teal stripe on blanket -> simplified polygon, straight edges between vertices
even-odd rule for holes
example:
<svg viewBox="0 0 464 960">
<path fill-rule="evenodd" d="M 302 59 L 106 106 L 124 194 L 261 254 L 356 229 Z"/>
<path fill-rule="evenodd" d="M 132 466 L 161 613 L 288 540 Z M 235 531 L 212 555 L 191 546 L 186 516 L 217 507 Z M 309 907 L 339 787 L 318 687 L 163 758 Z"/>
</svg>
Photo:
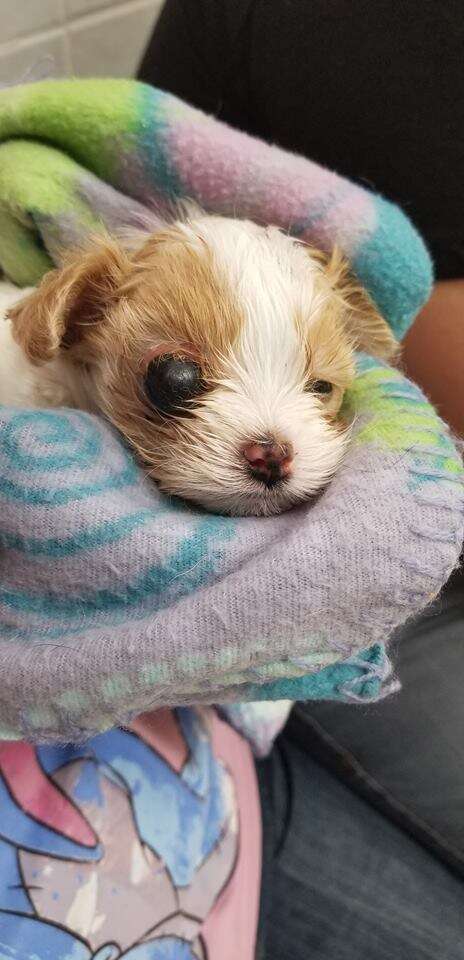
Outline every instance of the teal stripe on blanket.
<svg viewBox="0 0 464 960">
<path fill-rule="evenodd" d="M 118 448 L 116 463 L 103 463 L 105 474 L 101 475 L 103 437 L 95 419 L 84 413 L 57 411 L 18 411 L 14 410 L 9 421 L 3 424 L 0 433 L 0 494 L 7 500 L 30 505 L 62 506 L 120 489 L 140 481 L 140 475 L 133 458 L 121 443 Z M 55 476 L 60 477 L 60 485 L 55 485 Z M 89 474 L 93 477 L 90 481 L 84 477 Z"/>
<path fill-rule="evenodd" d="M 352 262 L 354 271 L 373 298 L 383 316 L 389 319 L 397 337 L 402 338 L 411 324 L 411 318 L 414 318 L 431 292 L 433 281 L 433 269 L 423 241 L 414 229 L 406 229 L 405 217 L 398 207 L 377 195 L 371 195 L 377 218 L 376 229 L 370 234 L 365 230 L 362 243 Z M 385 258 L 386 247 L 389 251 Z"/>
<path fill-rule="evenodd" d="M 288 700 L 339 700 L 343 702 L 369 701 L 378 699 L 381 694 L 382 685 L 391 672 L 391 664 L 386 654 L 384 645 L 378 643 L 344 661 L 331 664 L 318 672 L 295 678 L 282 678 L 262 684 L 245 684 L 240 692 L 244 701 Z"/>
<path fill-rule="evenodd" d="M 132 583 L 125 582 L 111 590 L 106 588 L 94 591 L 81 592 L 79 597 L 73 598 L 67 595 L 39 594 L 0 587 L 0 602 L 6 606 L 24 613 L 65 620 L 81 618 L 84 610 L 87 620 L 94 615 L 102 615 L 123 609 L 126 615 L 128 610 L 148 600 L 160 607 L 170 599 L 169 588 L 176 582 L 182 595 L 188 594 L 206 581 L 215 570 L 216 552 L 207 549 L 209 538 L 214 537 L 217 543 L 231 538 L 235 528 L 234 522 L 221 517 L 209 517 L 199 523 L 193 533 L 184 539 L 171 556 L 147 569 Z"/>
<path fill-rule="evenodd" d="M 64 417 L 54 412 L 36 411 L 28 411 L 23 413 L 19 413 L 3 427 L 1 442 L 3 455 L 18 469 L 26 469 L 29 474 L 51 470 L 56 471 L 86 466 L 100 455 L 102 447 L 102 436 L 98 430 L 89 426 L 90 422 L 86 417 L 86 431 L 82 430 L 83 420 L 78 420 L 80 430 L 68 417 Z M 35 447 L 32 451 L 30 443 L 24 443 L 24 435 L 27 439 L 32 429 L 34 433 Z"/>
<path fill-rule="evenodd" d="M 145 170 L 145 180 L 156 183 L 157 190 L 167 199 L 175 199 L 185 196 L 185 189 L 173 159 L 170 155 L 167 135 L 172 121 L 172 110 L 173 100 L 164 92 L 143 84 L 139 84 L 136 91 L 137 106 L 143 118 L 138 130 L 138 157 Z M 119 158 L 120 176 L 123 176 L 124 166 L 124 157 L 119 149 Z M 130 165 L 134 160 L 132 144 L 128 159 Z M 127 184 L 129 191 L 133 185 L 133 180 Z"/>
<path fill-rule="evenodd" d="M 46 539 L 32 538 L 27 538 L 5 532 L 0 534 L 0 546 L 16 550 L 31 556 L 43 556 L 61 558 L 65 558 L 84 550 L 95 550 L 103 546 L 117 541 L 127 536 L 154 516 L 154 511 L 146 509 L 129 515 L 108 521 L 81 531 L 73 536 L 62 538 L 50 538 Z"/>
<path fill-rule="evenodd" d="M 60 506 L 66 505 L 134 484 L 140 478 L 134 464 L 127 462 L 122 470 L 101 480 L 91 483 L 78 484 L 64 488 L 24 486 L 5 477 L 0 477 L 0 494 L 7 499 L 29 504 L 33 506 L 39 505 Z"/>
</svg>

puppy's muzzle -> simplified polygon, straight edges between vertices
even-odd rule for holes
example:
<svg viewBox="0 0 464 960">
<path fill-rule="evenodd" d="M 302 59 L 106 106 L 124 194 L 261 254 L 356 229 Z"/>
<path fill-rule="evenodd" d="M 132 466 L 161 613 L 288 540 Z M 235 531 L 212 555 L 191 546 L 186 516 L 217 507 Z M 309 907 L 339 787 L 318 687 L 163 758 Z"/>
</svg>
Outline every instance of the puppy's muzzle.
<svg viewBox="0 0 464 960">
<path fill-rule="evenodd" d="M 278 442 L 272 437 L 259 442 L 253 442 L 245 445 L 243 449 L 243 456 L 248 465 L 249 472 L 254 479 L 259 481 L 269 488 L 274 486 L 288 479 L 291 474 L 294 455 L 292 444 Z"/>
</svg>

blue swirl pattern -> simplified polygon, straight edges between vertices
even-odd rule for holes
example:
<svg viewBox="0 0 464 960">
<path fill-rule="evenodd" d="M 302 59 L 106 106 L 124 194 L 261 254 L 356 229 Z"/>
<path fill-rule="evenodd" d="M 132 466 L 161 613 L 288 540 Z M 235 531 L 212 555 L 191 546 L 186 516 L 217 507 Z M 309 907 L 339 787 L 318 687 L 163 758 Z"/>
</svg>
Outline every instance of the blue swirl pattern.
<svg viewBox="0 0 464 960">
<path fill-rule="evenodd" d="M 0 587 L 0 604 L 3 611 L 3 638 L 40 641 L 70 637 L 82 631 L 83 625 L 116 624 L 142 617 L 197 589 L 214 575 L 218 547 L 234 533 L 234 521 L 199 513 L 161 496 L 154 485 L 146 482 L 128 450 L 108 426 L 92 415 L 68 410 L 44 411 L 0 410 L 0 503 L 4 501 L 3 520 L 0 518 L 0 547 L 11 556 L 22 556 L 31 573 L 27 583 L 19 583 L 5 571 Z M 113 572 L 109 587 L 99 584 L 100 574 L 109 567 Z M 68 565 L 73 561 L 76 586 L 69 575 Z M 55 577 L 51 580 L 46 566 L 54 564 Z M 34 535 L 28 522 L 25 536 L 25 516 L 33 521 Z M 130 567 L 125 558 L 134 557 Z"/>
<path fill-rule="evenodd" d="M 136 482 L 138 478 L 138 472 L 132 457 L 121 443 L 117 445 L 117 457 L 110 461 L 106 459 L 105 435 L 96 418 L 84 413 L 65 411 L 30 411 L 2 410 L 0 421 L 0 495 L 6 499 L 32 505 L 48 504 L 57 506 L 120 489 Z"/>
</svg>

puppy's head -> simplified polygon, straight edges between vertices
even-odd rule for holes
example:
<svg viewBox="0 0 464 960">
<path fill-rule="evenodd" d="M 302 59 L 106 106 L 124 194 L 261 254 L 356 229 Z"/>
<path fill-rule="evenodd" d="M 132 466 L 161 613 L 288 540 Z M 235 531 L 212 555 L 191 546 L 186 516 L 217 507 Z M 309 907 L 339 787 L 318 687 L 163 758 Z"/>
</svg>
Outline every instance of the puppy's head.
<svg viewBox="0 0 464 960">
<path fill-rule="evenodd" d="M 11 311 L 15 337 L 33 363 L 47 362 L 59 354 L 83 372 L 97 406 L 127 438 L 163 490 L 195 501 L 210 510 L 237 515 L 272 515 L 316 494 L 335 472 L 346 448 L 347 426 L 338 418 L 343 396 L 354 375 L 354 350 L 359 348 L 379 357 L 389 357 L 395 352 L 395 341 L 367 294 L 352 279 L 337 252 L 328 258 L 272 228 L 197 213 L 140 239 L 130 251 L 108 237 L 93 242 L 86 251 L 74 253 L 60 270 L 49 273 L 37 290 Z"/>
</svg>

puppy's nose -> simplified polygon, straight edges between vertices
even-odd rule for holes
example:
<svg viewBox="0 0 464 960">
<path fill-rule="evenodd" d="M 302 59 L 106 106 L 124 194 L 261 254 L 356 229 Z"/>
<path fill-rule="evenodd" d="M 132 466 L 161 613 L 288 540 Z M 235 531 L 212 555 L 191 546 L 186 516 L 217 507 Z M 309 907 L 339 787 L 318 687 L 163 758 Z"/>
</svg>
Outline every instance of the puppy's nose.
<svg viewBox="0 0 464 960">
<path fill-rule="evenodd" d="M 291 443 L 279 443 L 273 437 L 268 440 L 247 444 L 243 449 L 243 455 L 249 466 L 250 471 L 253 477 L 270 487 L 286 479 L 290 474 L 293 461 L 293 449 Z"/>
</svg>

